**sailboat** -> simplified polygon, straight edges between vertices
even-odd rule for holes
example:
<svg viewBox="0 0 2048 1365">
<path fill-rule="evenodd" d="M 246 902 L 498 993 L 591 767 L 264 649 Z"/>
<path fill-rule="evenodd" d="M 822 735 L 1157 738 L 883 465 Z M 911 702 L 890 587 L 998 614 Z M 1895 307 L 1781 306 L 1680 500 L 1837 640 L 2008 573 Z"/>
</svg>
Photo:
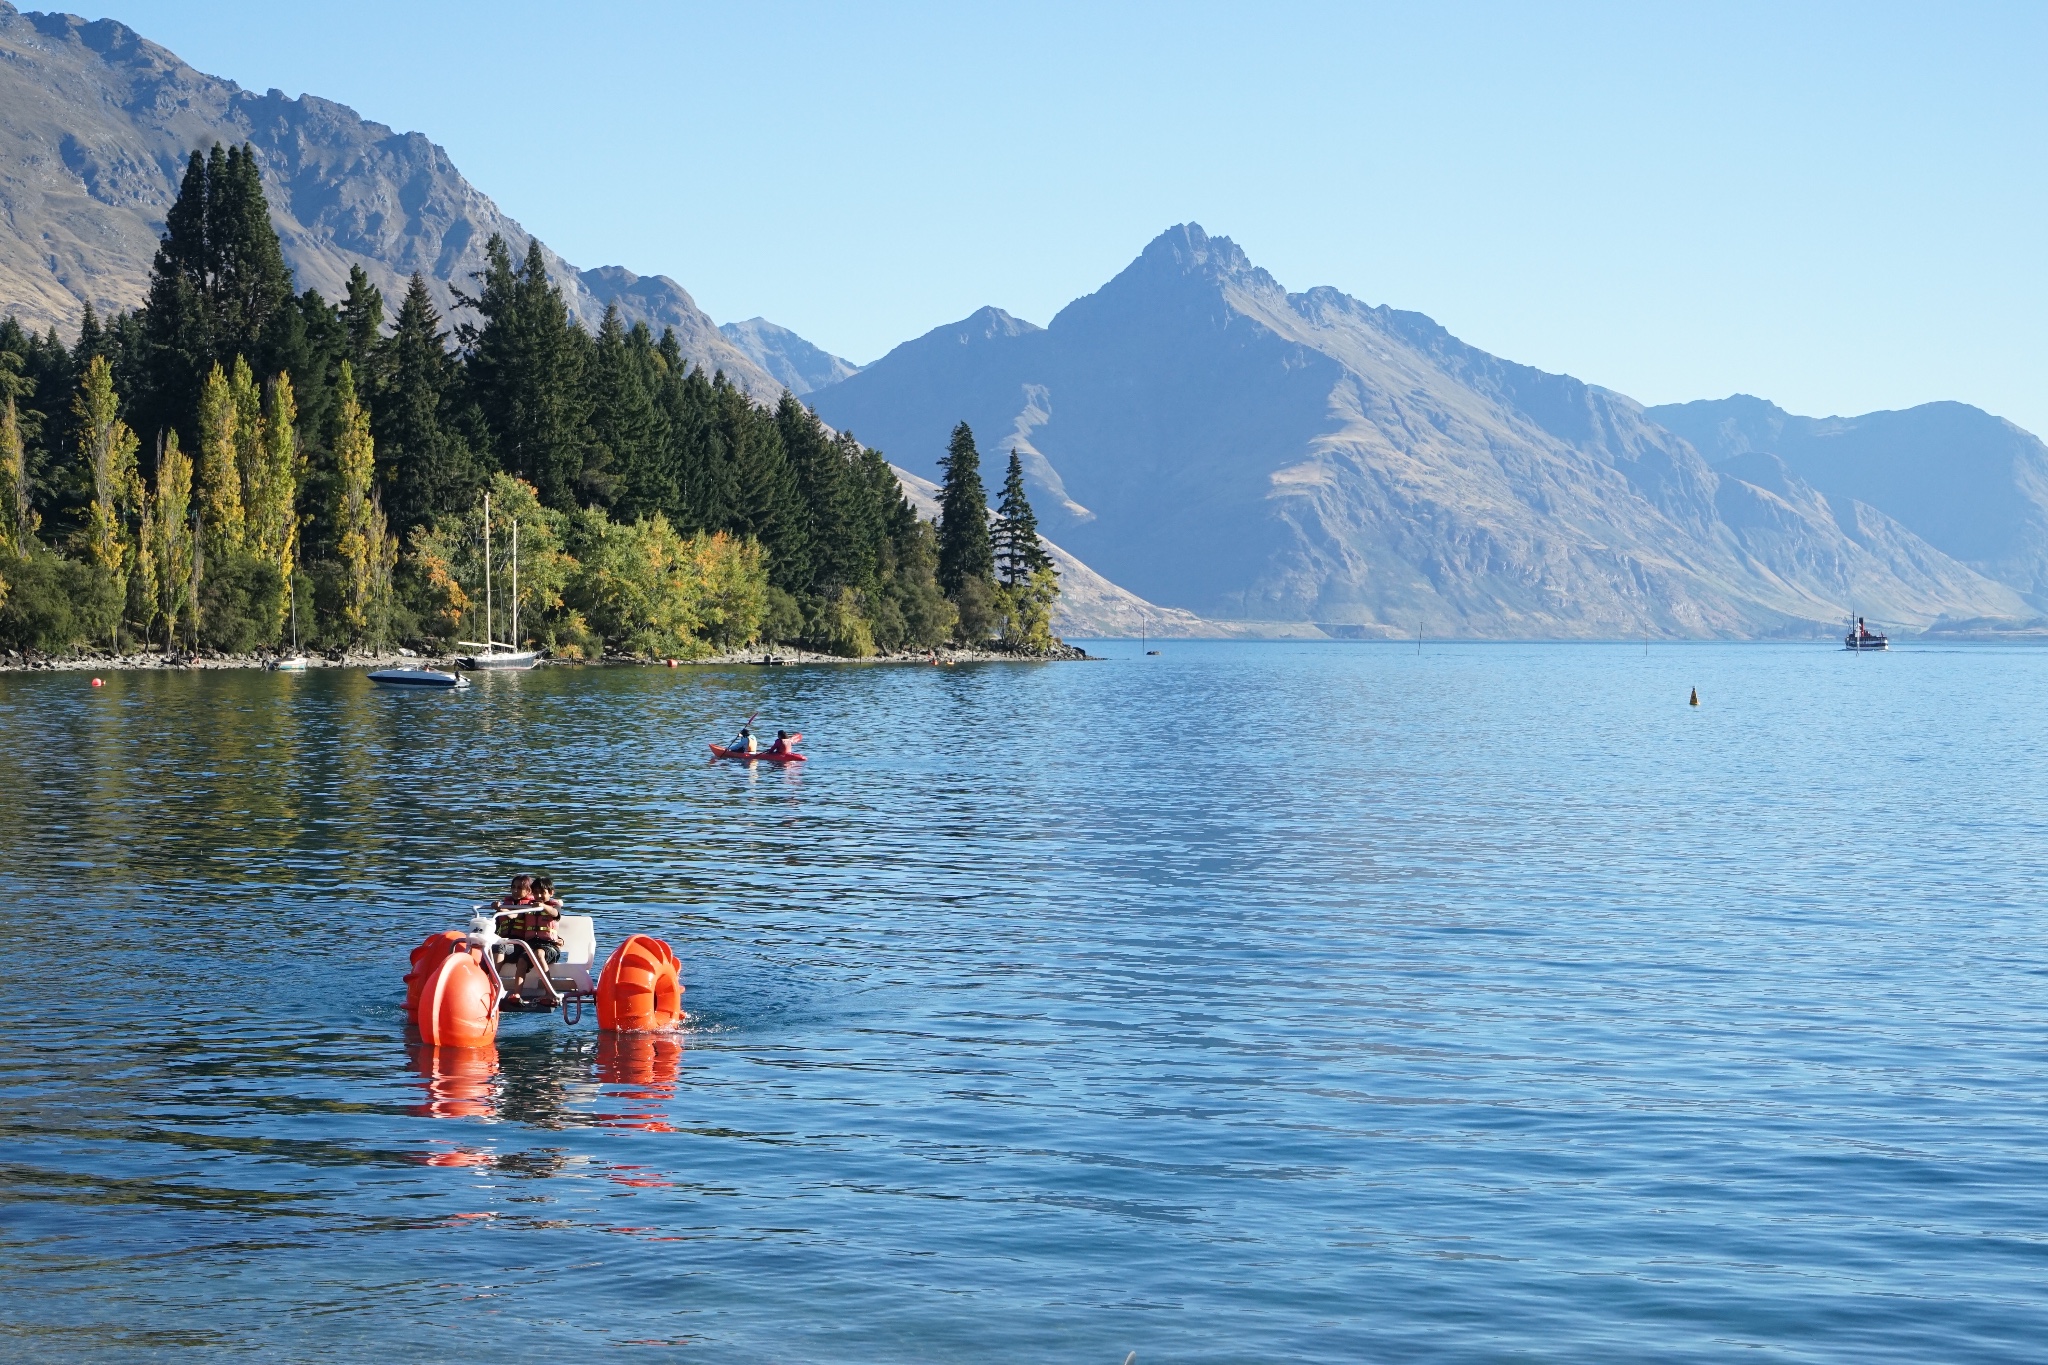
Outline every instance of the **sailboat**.
<svg viewBox="0 0 2048 1365">
<path fill-rule="evenodd" d="M 493 624 L 490 498 L 487 492 L 484 498 L 484 523 L 483 530 L 485 585 L 484 598 L 486 622 L 485 640 L 456 642 L 479 652 L 462 658 L 463 665 L 472 669 L 520 670 L 532 669 L 539 660 L 536 652 L 518 648 L 518 521 L 512 522 L 512 615 L 511 632 L 515 643 L 509 644 L 495 641 Z"/>
<path fill-rule="evenodd" d="M 305 671 L 310 664 L 299 648 L 296 620 L 295 571 L 289 578 L 292 648 L 289 656 L 282 656 L 272 661 L 269 666 L 272 671 L 287 671 L 298 672 Z"/>
</svg>

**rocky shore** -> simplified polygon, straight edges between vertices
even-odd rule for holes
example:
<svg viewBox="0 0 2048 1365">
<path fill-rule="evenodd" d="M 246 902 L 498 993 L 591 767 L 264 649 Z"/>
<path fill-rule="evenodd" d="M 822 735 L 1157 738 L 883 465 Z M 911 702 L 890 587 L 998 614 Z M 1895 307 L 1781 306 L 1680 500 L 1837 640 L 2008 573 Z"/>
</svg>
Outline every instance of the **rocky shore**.
<svg viewBox="0 0 2048 1365">
<path fill-rule="evenodd" d="M 949 648 L 891 653 L 864 659 L 853 659 L 790 648 L 754 648 L 695 659 L 650 659 L 616 656 L 594 661 L 548 660 L 549 666 L 672 666 L 743 665 L 758 666 L 836 664 L 846 665 L 1074 661 L 1092 658 L 1078 647 L 1062 645 L 1058 651 L 1042 655 L 1026 655 L 986 649 Z M 0 672 L 234 669 L 264 669 L 281 656 L 274 652 L 239 654 L 142 651 L 133 653 L 89 652 L 50 656 L 33 652 L 0 651 Z M 378 652 L 305 652 L 308 669 L 336 668 L 367 669 L 398 667 L 457 668 L 457 657 L 402 650 Z"/>
</svg>

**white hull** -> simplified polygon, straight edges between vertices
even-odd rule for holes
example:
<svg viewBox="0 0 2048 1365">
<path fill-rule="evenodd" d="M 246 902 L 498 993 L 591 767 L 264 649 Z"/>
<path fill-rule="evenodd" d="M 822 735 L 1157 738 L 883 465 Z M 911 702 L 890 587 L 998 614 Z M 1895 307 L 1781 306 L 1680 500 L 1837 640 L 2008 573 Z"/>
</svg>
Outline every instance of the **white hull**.
<svg viewBox="0 0 2048 1365">
<path fill-rule="evenodd" d="M 473 669 L 496 670 L 523 670 L 535 668 L 539 657 L 534 651 L 499 651 L 493 653 L 464 657 L 462 661 L 466 667 Z"/>
</svg>

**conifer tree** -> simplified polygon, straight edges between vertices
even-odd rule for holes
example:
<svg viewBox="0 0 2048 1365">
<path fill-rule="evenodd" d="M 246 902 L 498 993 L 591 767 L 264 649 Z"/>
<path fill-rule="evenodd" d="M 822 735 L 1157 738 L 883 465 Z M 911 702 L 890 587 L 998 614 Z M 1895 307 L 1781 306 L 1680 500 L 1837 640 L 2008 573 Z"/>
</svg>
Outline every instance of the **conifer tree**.
<svg viewBox="0 0 2048 1365">
<path fill-rule="evenodd" d="M 1012 587 L 1028 581 L 1041 569 L 1051 569 L 1051 560 L 1040 539 L 1035 516 L 1028 500 L 1019 456 L 1013 448 L 1010 454 L 1001 500 L 997 510 L 998 519 L 992 531 L 992 548 L 997 576 L 1005 586 Z"/>
<path fill-rule="evenodd" d="M 382 511 L 374 496 L 374 446 L 367 413 L 358 402 L 351 364 L 343 361 L 337 388 L 339 426 L 334 442 L 337 506 L 334 519 L 338 532 L 337 547 L 344 571 L 343 620 L 355 640 L 366 640 L 381 631 L 381 616 L 395 552 Z"/>
<path fill-rule="evenodd" d="M 163 623 L 167 641 L 175 641 L 181 623 L 186 627 L 189 642 L 196 643 L 193 603 L 194 542 L 191 521 L 192 467 L 190 459 L 181 451 L 176 430 L 166 432 L 156 463 L 155 489 L 151 509 L 151 535 L 145 538 L 146 553 L 153 558 L 157 597 L 157 614 Z"/>
<path fill-rule="evenodd" d="M 152 266 L 150 288 L 139 331 L 143 388 L 134 406 L 146 429 L 189 426 L 208 370 L 237 356 L 260 357 L 273 323 L 286 316 L 292 302 L 292 282 L 269 214 L 256 155 L 249 145 L 226 149 L 215 143 L 210 155 L 192 154 Z"/>
<path fill-rule="evenodd" d="M 391 336 L 384 346 L 385 388 L 373 411 L 373 435 L 379 463 L 379 487 L 395 533 L 403 538 L 438 512 L 452 512 L 470 505 L 483 478 L 468 445 L 452 420 L 457 374 L 425 277 L 417 272 L 411 278 Z"/>
<path fill-rule="evenodd" d="M 198 416 L 199 446 L 196 471 L 197 493 L 206 537 L 205 558 L 217 562 L 241 551 L 245 538 L 245 513 L 238 460 L 237 404 L 231 387 L 219 364 L 213 365 L 201 389 Z"/>
<path fill-rule="evenodd" d="M 351 265 L 344 298 L 339 308 L 339 316 L 345 341 L 345 356 L 352 363 L 360 399 L 380 391 L 382 377 L 380 365 L 384 302 L 381 292 L 360 265 Z"/>
<path fill-rule="evenodd" d="M 87 531 L 87 548 L 90 560 L 104 571 L 115 588 L 115 601 L 125 603 L 129 546 L 124 514 L 132 507 L 137 439 L 119 415 L 119 400 L 112 383 L 112 369 L 105 357 L 95 357 L 89 362 L 74 405 L 78 436 L 80 463 L 90 475 L 92 494 Z M 118 616 L 113 628 L 114 644 L 118 650 Z"/>
<path fill-rule="evenodd" d="M 939 542 L 938 581 L 949 597 L 958 602 L 970 583 L 994 586 L 994 564 L 989 532 L 986 492 L 979 470 L 979 458 L 970 427 L 963 421 L 953 430 L 947 454 L 940 462 L 943 472 Z"/>
<path fill-rule="evenodd" d="M 459 332 L 469 356 L 466 372 L 475 401 L 493 437 L 500 467 L 536 485 L 545 504 L 563 510 L 574 509 L 590 442 L 583 348 L 588 342 L 569 317 L 561 291 L 548 279 L 540 242 L 532 240 L 523 264 L 515 270 L 502 237 L 494 236 L 487 245 L 487 268 L 478 273 L 483 292 L 470 302 L 485 321 L 481 328 L 466 323 Z"/>
<path fill-rule="evenodd" d="M 608 303 L 597 337 L 592 359 L 592 414 L 593 454 L 586 464 L 581 496 L 584 502 L 615 509 L 624 517 L 641 519 L 665 508 L 645 500 L 661 458 L 661 417 L 649 386 L 652 345 L 642 324 L 628 334 L 615 300 Z"/>
</svg>

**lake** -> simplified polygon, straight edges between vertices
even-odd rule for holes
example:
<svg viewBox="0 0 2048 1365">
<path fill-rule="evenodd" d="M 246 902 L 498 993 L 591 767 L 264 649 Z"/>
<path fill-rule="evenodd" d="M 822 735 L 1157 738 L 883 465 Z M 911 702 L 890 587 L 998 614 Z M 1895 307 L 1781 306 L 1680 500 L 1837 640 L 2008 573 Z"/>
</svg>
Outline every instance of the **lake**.
<svg viewBox="0 0 2048 1365">
<path fill-rule="evenodd" d="M 0 1353 L 18 1359 L 524 1359 L 599 1348 L 712 1361 L 1735 1361 L 2038 1361 L 2048 1336 L 2048 1002 L 2040 857 L 2048 816 L 2048 650 L 1976 646 L 1854 657 L 1824 645 L 1162 643 L 1105 642 L 1093 664 L 540 670 L 441 695 L 379 693 L 357 672 L 0 675 L 0 880 L 15 930 L 0 1057 L 0 1225 L 12 1289 L 0 1311 Z M 520 870 L 547 870 L 608 949 L 632 930 L 666 936 L 684 959 L 691 1028 L 677 1040 L 611 1039 L 553 1016 L 509 1019 L 493 1055 L 407 1049 L 399 983 L 411 947 Z M 808 735 L 800 770 L 707 764 L 707 748 L 752 714 Z"/>
</svg>

